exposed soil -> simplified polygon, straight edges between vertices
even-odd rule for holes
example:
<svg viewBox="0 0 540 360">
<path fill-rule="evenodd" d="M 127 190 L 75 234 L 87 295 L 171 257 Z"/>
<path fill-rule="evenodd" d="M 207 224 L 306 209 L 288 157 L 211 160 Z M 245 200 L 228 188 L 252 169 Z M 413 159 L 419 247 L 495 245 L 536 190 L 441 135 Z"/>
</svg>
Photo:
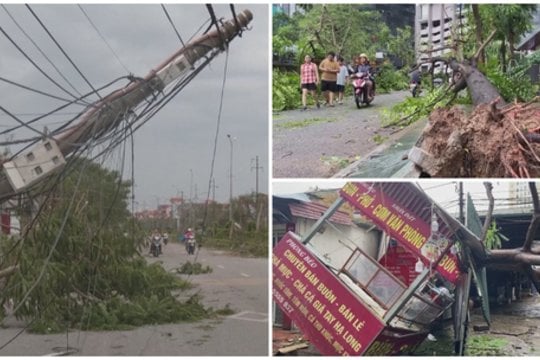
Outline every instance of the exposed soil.
<svg viewBox="0 0 540 360">
<path fill-rule="evenodd" d="M 428 125 L 424 130 L 417 146 L 429 154 L 421 163 L 416 163 L 427 173 L 433 177 L 482 177 L 486 178 L 517 177 L 523 178 L 540 176 L 540 158 L 537 154 L 540 150 L 540 144 L 534 142 L 540 139 L 540 108 L 535 104 L 510 104 L 498 110 L 493 104 L 478 105 L 469 115 L 457 107 L 446 109 L 435 109 L 430 116 Z"/>
</svg>

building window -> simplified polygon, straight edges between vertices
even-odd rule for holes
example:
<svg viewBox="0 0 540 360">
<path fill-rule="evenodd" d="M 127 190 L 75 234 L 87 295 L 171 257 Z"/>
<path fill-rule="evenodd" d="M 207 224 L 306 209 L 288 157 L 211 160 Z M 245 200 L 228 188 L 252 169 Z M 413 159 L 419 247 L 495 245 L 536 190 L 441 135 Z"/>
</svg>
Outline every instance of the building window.
<svg viewBox="0 0 540 360">
<path fill-rule="evenodd" d="M 35 155 L 31 152 L 27 154 L 26 157 L 28 162 L 34 161 L 35 159 Z"/>
<path fill-rule="evenodd" d="M 36 166 L 34 169 L 34 173 L 35 171 L 36 175 L 39 175 L 43 173 L 43 171 L 41 167 L 40 166 Z"/>
<path fill-rule="evenodd" d="M 51 146 L 50 142 L 46 142 L 44 145 L 45 149 L 48 151 L 52 150 L 52 144 Z"/>
</svg>

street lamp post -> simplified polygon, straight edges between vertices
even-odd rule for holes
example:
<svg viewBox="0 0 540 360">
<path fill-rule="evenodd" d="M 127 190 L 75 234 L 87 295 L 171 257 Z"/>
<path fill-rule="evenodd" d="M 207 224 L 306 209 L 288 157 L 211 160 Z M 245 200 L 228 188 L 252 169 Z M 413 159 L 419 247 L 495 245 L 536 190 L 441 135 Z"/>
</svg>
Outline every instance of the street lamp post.
<svg viewBox="0 0 540 360">
<path fill-rule="evenodd" d="M 232 226 L 232 213 L 233 215 L 232 209 L 233 189 L 233 139 L 230 134 L 227 134 L 230 144 L 230 162 L 229 177 L 230 187 L 229 208 L 229 220 L 231 223 L 231 228 Z"/>
</svg>

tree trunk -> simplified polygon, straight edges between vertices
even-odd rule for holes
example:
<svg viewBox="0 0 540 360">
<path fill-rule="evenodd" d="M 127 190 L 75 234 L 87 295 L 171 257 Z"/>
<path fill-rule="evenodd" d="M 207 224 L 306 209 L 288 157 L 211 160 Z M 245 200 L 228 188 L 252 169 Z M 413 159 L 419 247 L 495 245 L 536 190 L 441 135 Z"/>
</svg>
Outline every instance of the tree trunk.
<svg viewBox="0 0 540 360">
<path fill-rule="evenodd" d="M 500 57 L 502 68 L 502 72 L 505 73 L 506 73 L 507 68 L 506 57 L 506 47 L 505 40 L 503 39 L 501 40 L 500 51 Z"/>
<path fill-rule="evenodd" d="M 486 216 L 482 230 L 481 240 L 485 245 L 486 243 L 486 237 L 487 233 L 492 221 L 492 215 L 494 208 L 494 199 L 492 191 L 493 189 L 493 185 L 489 182 L 484 182 L 484 185 L 486 190 L 486 194 L 489 200 L 489 203 L 487 212 Z"/>
<path fill-rule="evenodd" d="M 498 98 L 501 98 L 500 94 L 496 87 L 492 84 L 489 81 L 478 69 L 466 63 L 461 63 L 455 60 L 450 61 L 450 66 L 454 72 L 453 74 L 454 86 L 454 91 L 457 92 L 463 89 L 467 88 L 471 91 L 471 96 L 474 106 L 491 103 Z M 505 105 L 505 101 L 501 99 L 498 104 L 499 107 Z"/>
<path fill-rule="evenodd" d="M 514 46 L 515 36 L 513 32 L 511 30 L 508 34 L 508 39 L 509 55 L 508 53 L 509 64 L 514 58 L 514 50 L 515 52 Z"/>
<path fill-rule="evenodd" d="M 482 47 L 483 41 L 483 35 L 482 37 L 483 26 L 482 21 L 479 10 L 479 5 L 477 4 L 471 4 L 472 8 L 473 16 L 476 27 L 475 29 L 476 41 L 478 48 Z M 485 52 L 482 48 L 478 57 L 478 63 L 481 64 L 485 63 Z"/>
</svg>

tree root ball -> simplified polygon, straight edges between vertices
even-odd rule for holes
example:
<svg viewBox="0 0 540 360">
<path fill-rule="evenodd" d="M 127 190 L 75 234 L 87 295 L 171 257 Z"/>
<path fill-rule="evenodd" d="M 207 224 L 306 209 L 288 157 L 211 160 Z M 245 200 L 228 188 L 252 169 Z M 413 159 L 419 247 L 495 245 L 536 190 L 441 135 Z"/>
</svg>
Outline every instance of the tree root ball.
<svg viewBox="0 0 540 360">
<path fill-rule="evenodd" d="M 431 113 L 428 124 L 424 130 L 417 146 L 427 153 L 429 161 L 415 164 L 423 171 L 433 177 L 482 177 L 487 178 L 518 177 L 522 178 L 531 177 L 540 177 L 540 107 L 533 103 L 507 105 L 501 108 L 496 108 L 493 103 L 476 106 L 471 114 L 467 114 L 458 107 L 436 109 Z"/>
</svg>

